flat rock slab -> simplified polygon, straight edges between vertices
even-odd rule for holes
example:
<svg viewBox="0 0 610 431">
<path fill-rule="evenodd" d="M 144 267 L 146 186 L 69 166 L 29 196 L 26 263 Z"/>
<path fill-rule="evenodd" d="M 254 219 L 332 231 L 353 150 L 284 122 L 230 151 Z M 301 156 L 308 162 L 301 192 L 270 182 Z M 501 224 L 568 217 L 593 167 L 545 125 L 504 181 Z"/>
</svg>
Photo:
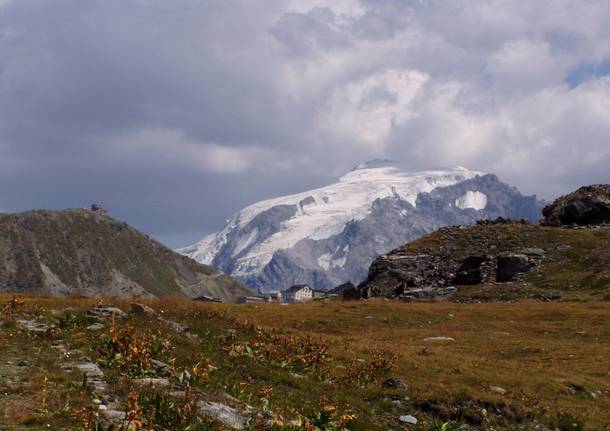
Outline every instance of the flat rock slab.
<svg viewBox="0 0 610 431">
<path fill-rule="evenodd" d="M 170 382 L 168 379 L 164 378 L 139 378 L 141 379 L 137 379 L 133 380 L 134 383 L 138 385 L 144 386 L 163 387 L 168 387 L 170 386 Z"/>
<path fill-rule="evenodd" d="M 119 424 L 127 420 L 127 414 L 125 411 L 110 409 L 106 409 L 108 410 L 104 410 L 100 411 L 106 418 L 109 421 L 116 424 Z"/>
<path fill-rule="evenodd" d="M 127 317 L 127 314 L 119 308 L 107 305 L 100 305 L 92 308 L 88 310 L 87 314 L 92 317 L 99 319 L 107 319 L 109 318 L 122 319 Z"/>
<path fill-rule="evenodd" d="M 177 322 L 170 320 L 165 320 L 164 323 L 167 328 L 175 332 L 180 333 L 185 333 L 190 332 L 190 328 L 187 326 Z"/>
<path fill-rule="evenodd" d="M 22 329 L 32 332 L 38 332 L 40 333 L 45 332 L 51 328 L 52 328 L 52 326 L 33 320 L 18 320 L 18 323 Z"/>
<path fill-rule="evenodd" d="M 83 362 L 85 363 L 76 364 L 75 367 L 82 372 L 86 374 L 88 378 L 103 378 L 104 374 L 97 364 L 90 362 Z"/>
<path fill-rule="evenodd" d="M 237 430 L 242 430 L 246 428 L 248 424 L 248 419 L 245 417 L 239 414 L 237 410 L 224 404 L 206 401 L 202 401 L 197 404 L 201 413 L 216 420 L 217 420 L 227 427 Z"/>
<path fill-rule="evenodd" d="M 437 336 L 435 337 L 428 337 L 424 338 L 424 342 L 453 342 L 457 341 L 455 339 L 451 337 L 441 336 Z"/>
<path fill-rule="evenodd" d="M 411 415 L 404 415 L 399 417 L 399 420 L 404 423 L 412 425 L 416 425 L 418 422 L 417 418 Z"/>
<path fill-rule="evenodd" d="M 503 395 L 507 393 L 507 390 L 501 387 L 497 386 L 491 386 L 490 389 L 492 392 L 497 393 Z"/>
</svg>

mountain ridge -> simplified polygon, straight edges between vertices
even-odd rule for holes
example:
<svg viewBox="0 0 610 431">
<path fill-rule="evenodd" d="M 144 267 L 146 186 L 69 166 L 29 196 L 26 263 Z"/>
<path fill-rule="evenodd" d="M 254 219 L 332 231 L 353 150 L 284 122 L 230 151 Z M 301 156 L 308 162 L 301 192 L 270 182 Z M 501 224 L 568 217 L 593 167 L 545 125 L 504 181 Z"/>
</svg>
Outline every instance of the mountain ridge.
<svg viewBox="0 0 610 431">
<path fill-rule="evenodd" d="M 236 213 L 221 231 L 207 236 L 201 241 L 178 251 L 201 262 L 233 275 L 241 280 L 249 287 L 260 291 L 281 290 L 298 283 L 308 283 L 317 288 L 328 289 L 348 281 L 358 282 L 366 278 L 368 266 L 377 255 L 384 253 L 403 243 L 450 224 L 471 224 L 482 218 L 524 218 L 535 222 L 540 216 L 542 204 L 535 196 L 524 197 L 513 187 L 503 183 L 494 175 L 458 167 L 448 170 L 413 172 L 402 171 L 389 160 L 364 163 L 344 175 L 335 183 L 317 189 L 266 200 L 251 205 Z"/>
</svg>

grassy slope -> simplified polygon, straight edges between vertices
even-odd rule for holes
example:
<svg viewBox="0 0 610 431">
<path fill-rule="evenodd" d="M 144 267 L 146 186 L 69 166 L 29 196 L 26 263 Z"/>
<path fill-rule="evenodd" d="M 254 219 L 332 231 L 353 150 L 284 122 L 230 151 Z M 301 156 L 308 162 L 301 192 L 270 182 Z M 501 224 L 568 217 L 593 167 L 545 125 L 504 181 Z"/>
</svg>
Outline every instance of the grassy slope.
<svg viewBox="0 0 610 431">
<path fill-rule="evenodd" d="M 211 268 L 180 255 L 126 224 L 102 214 L 83 209 L 64 211 L 32 211 L 20 214 L 0 214 L 0 270 L 4 262 L 16 261 L 17 274 L 32 281 L 31 285 L 40 287 L 42 277 L 40 263 L 44 263 L 65 285 L 79 289 L 98 290 L 101 295 L 105 288 L 117 283 L 112 277 L 112 271 L 116 270 L 154 295 L 163 295 L 179 293 L 182 287 L 202 284 L 211 288 L 204 293 L 227 297 L 227 291 L 233 294 L 246 294 L 250 293 L 240 284 L 226 276 L 207 278 L 215 273 Z"/>
<path fill-rule="evenodd" d="M 590 431 L 608 429 L 610 405 L 610 308 L 607 302 L 537 303 L 533 302 L 477 304 L 431 303 L 404 304 L 390 301 L 352 303 L 330 302 L 283 306 L 271 304 L 227 305 L 165 300 L 151 303 L 154 308 L 166 310 L 165 316 L 189 323 L 202 341 L 196 342 L 160 329 L 149 319 L 134 319 L 130 322 L 142 333 L 153 333 L 172 347 L 159 359 L 174 361 L 178 369 L 194 365 L 200 354 L 218 368 L 200 386 L 212 397 L 226 392 L 261 409 L 261 395 L 269 398 L 271 410 L 287 419 L 318 408 L 321 395 L 340 407 L 346 401 L 358 418 L 349 428 L 373 430 L 401 429 L 398 415 L 413 414 L 420 419 L 420 430 L 429 430 L 434 417 L 469 425 L 469 429 L 534 429 L 536 423 L 556 425 L 558 417 L 564 412 L 579 418 Z M 84 330 L 83 324 L 43 337 L 31 337 L 11 325 L 0 330 L 0 374 L 9 375 L 20 372 L 15 362 L 23 357 L 32 362 L 27 373 L 21 372 L 21 384 L 9 383 L 11 379 L 0 380 L 0 392 L 11 394 L 0 406 L 0 428 L 22 424 L 21 429 L 44 429 L 48 422 L 57 430 L 66 425 L 66 418 L 77 424 L 76 408 L 90 403 L 93 395 L 78 395 L 78 378 L 62 373 L 44 343 L 59 339 L 86 352 L 94 359 L 101 357 L 97 349 L 103 337 Z M 86 299 L 28 298 L 25 314 L 56 321 L 69 305 L 78 314 L 94 303 Z M 320 369 L 304 369 L 293 362 L 297 353 L 291 351 L 303 334 L 329 345 L 329 362 Z M 395 364 L 390 372 L 380 372 L 370 384 L 361 386 L 346 376 L 350 365 L 365 368 L 373 359 L 376 350 L 397 356 Z M 108 371 L 114 390 L 123 397 L 134 387 L 118 369 Z M 380 381 L 389 376 L 400 378 L 410 387 L 406 392 L 381 388 Z M 278 362 L 273 364 L 261 352 L 266 348 L 281 346 L 285 341 L 292 348 L 280 348 Z M 250 322 L 280 336 L 273 342 L 258 337 Z M 452 336 L 456 342 L 424 342 L 424 337 Z M 253 353 L 229 354 L 233 347 L 247 345 L 253 348 Z M 499 386 L 507 390 L 506 395 L 493 392 L 491 386 Z M 51 407 L 40 404 L 43 398 L 54 401 Z M 401 404 L 392 403 L 392 396 L 401 399 Z M 10 297 L 3 296 L 0 301 L 6 303 Z"/>
<path fill-rule="evenodd" d="M 529 247 L 541 248 L 545 250 L 545 257 L 541 266 L 528 274 L 522 281 L 502 284 L 487 284 L 476 286 L 462 286 L 456 297 L 473 297 L 481 299 L 515 299 L 520 297 L 536 295 L 560 295 L 565 299 L 610 299 L 610 228 L 592 229 L 573 229 L 514 224 L 499 224 L 456 228 L 446 228 L 403 246 L 403 250 L 416 253 L 437 253 L 464 258 L 470 255 L 493 254 L 504 251 L 515 251 Z"/>
</svg>

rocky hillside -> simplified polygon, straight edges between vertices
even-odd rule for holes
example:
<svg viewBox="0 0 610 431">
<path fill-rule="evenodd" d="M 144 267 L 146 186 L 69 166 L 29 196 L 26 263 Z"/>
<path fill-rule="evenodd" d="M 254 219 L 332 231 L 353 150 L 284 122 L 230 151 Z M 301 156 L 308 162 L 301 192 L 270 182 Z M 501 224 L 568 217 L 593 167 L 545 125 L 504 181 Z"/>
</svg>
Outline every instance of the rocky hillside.
<svg viewBox="0 0 610 431">
<path fill-rule="evenodd" d="M 294 284 L 306 283 L 319 289 L 329 289 L 349 281 L 357 283 L 366 278 L 368 267 L 375 257 L 409 241 L 413 240 L 444 226 L 459 224 L 471 224 L 480 219 L 494 219 L 498 217 L 523 218 L 537 222 L 541 215 L 542 203 L 533 196 L 523 196 L 515 188 L 503 183 L 494 175 L 458 168 L 439 171 L 407 172 L 389 161 L 371 161 L 358 166 L 341 178 L 337 183 L 318 189 L 256 203 L 233 216 L 223 230 L 180 252 L 239 278 L 250 287 L 262 291 L 286 288 Z"/>
<path fill-rule="evenodd" d="M 371 266 L 367 280 L 359 286 L 357 292 L 347 292 L 358 297 L 397 297 L 428 298 L 449 295 L 459 300 L 513 299 L 521 297 L 530 297 L 546 299 L 574 298 L 610 299 L 610 201 L 607 197 L 608 186 L 595 186 L 581 189 L 576 193 L 562 197 L 545 208 L 543 225 L 533 225 L 524 221 L 516 222 L 501 219 L 494 222 L 482 221 L 473 226 L 461 226 L 444 228 L 377 258 Z"/>
<path fill-rule="evenodd" d="M 170 294 L 182 294 L 192 297 L 207 295 L 230 300 L 249 291 L 238 282 L 228 276 L 176 253 L 125 223 L 113 219 L 102 210 L 75 209 L 64 211 L 30 211 L 18 214 L 0 214 L 0 291 L 39 291 L 52 294 L 155 296 Z"/>
</svg>

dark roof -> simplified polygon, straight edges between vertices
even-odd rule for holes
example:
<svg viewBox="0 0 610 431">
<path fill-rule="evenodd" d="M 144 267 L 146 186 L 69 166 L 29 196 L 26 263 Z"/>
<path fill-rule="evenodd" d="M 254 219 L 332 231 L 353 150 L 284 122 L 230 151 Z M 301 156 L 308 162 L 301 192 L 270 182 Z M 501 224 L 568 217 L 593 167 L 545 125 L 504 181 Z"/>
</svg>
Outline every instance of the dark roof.
<svg viewBox="0 0 610 431">
<path fill-rule="evenodd" d="M 311 289 L 311 287 L 307 284 L 296 284 L 298 285 L 294 285 L 287 289 L 282 292 L 291 293 L 296 292 L 306 287 Z"/>
</svg>

